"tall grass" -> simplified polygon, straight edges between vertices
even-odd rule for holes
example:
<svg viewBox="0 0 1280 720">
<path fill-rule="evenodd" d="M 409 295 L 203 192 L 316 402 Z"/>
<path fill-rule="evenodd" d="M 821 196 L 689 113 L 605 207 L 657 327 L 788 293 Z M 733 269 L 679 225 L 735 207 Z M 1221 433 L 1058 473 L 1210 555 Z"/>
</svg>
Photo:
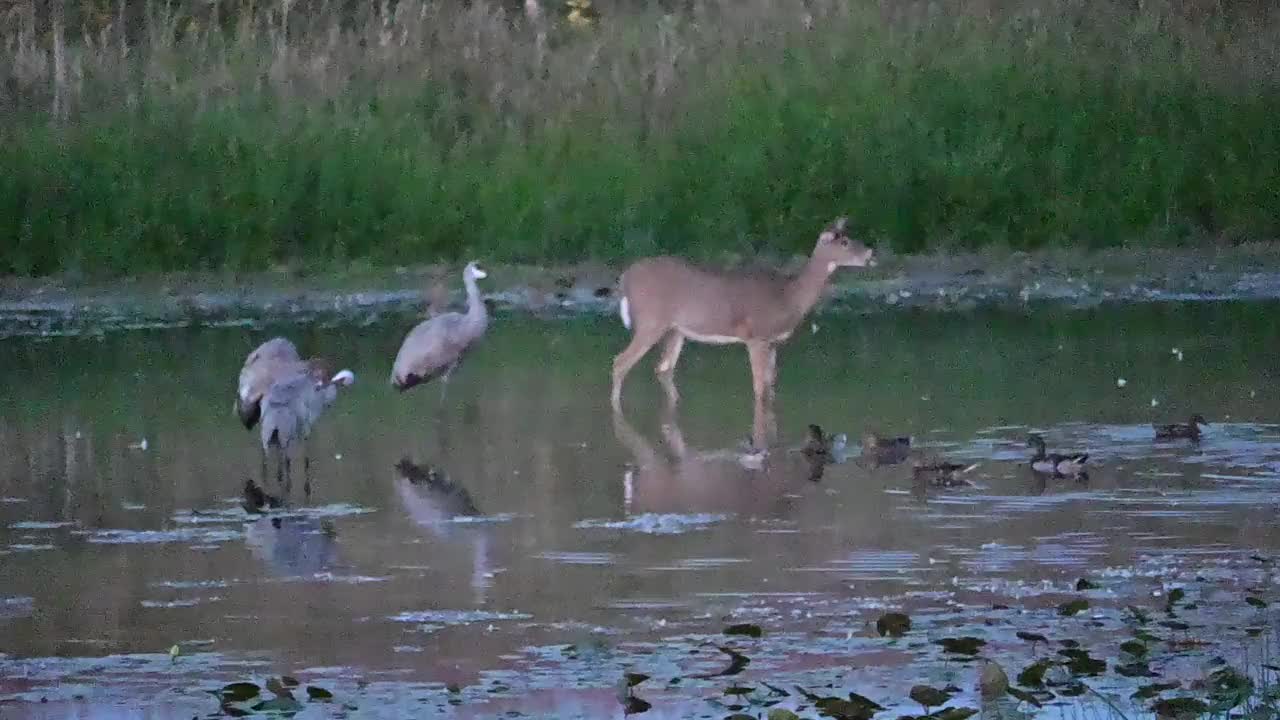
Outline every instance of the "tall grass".
<svg viewBox="0 0 1280 720">
<path fill-rule="evenodd" d="M 726 251 L 803 251 L 830 216 L 847 211 L 866 234 L 903 252 L 934 246 L 1106 245 L 1270 237 L 1280 228 L 1280 26 L 1264 4 L 1199 0 L 1029 0 L 1004 5 L 997 0 L 698 0 L 674 10 L 605 5 L 592 27 L 574 27 L 551 5 L 535 18 L 482 1 L 406 0 L 381 6 L 306 0 L 251 4 L 71 0 L 46 14 L 30 0 L 0 0 L 0 270 L 37 275 L 68 270 L 115 273 L 170 269 L 246 269 L 278 263 L 421 262 L 475 255 L 506 260 L 615 259 L 663 250 L 704 256 Z"/>
</svg>

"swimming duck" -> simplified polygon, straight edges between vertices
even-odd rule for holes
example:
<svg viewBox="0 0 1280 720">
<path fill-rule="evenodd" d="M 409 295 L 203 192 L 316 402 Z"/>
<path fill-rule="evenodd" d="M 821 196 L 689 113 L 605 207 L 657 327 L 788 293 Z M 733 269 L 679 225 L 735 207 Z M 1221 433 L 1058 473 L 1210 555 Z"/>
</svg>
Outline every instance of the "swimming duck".
<svg viewBox="0 0 1280 720">
<path fill-rule="evenodd" d="M 899 463 L 906 459 L 910 448 L 911 437 L 883 437 L 872 431 L 868 431 L 862 438 L 863 456 L 871 460 L 874 465 L 890 465 Z"/>
<path fill-rule="evenodd" d="M 1085 466 L 1089 457 L 1089 453 L 1076 453 L 1068 455 L 1063 455 L 1055 453 L 1046 453 L 1046 447 L 1043 438 L 1036 434 L 1030 434 L 1027 441 L 1028 445 L 1037 449 L 1031 460 L 1031 466 L 1034 471 L 1045 474 L 1051 474 L 1058 477 L 1079 477 L 1084 474 Z"/>
<path fill-rule="evenodd" d="M 941 487 L 953 487 L 966 486 L 971 483 L 957 477 L 957 473 L 966 473 L 977 467 L 977 464 L 967 465 L 940 460 L 917 462 L 913 465 L 913 477 L 916 482 L 929 484 Z"/>
<path fill-rule="evenodd" d="M 242 506 L 246 512 L 255 513 L 261 513 L 264 507 L 274 509 L 280 507 L 282 503 L 280 499 L 265 492 L 252 478 L 247 478 L 242 493 Z"/>
<path fill-rule="evenodd" d="M 1210 425 L 1201 414 L 1196 413 L 1185 423 L 1153 424 L 1156 440 L 1189 439 L 1197 442 L 1201 436 L 1200 425 Z"/>
<path fill-rule="evenodd" d="M 843 433 L 829 435 L 825 434 L 821 426 L 814 424 L 808 424 L 808 436 L 805 444 L 802 449 L 802 453 L 811 459 L 822 459 L 828 461 L 838 461 L 837 458 L 841 457 L 847 445 L 847 436 Z"/>
</svg>

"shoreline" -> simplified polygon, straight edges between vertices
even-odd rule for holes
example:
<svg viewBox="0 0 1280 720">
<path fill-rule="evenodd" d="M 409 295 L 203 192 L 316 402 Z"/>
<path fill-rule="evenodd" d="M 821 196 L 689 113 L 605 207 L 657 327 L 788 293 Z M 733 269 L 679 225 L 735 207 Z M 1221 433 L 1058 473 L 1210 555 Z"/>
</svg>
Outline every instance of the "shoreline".
<svg viewBox="0 0 1280 720">
<path fill-rule="evenodd" d="M 1015 309 L 1047 305 L 1079 310 L 1111 303 L 1280 300 L 1280 242 L 1261 242 L 1225 247 L 1138 250 L 1006 252 L 885 256 L 876 268 L 840 270 L 813 312 L 876 312 L 903 308 L 939 312 L 966 312 L 987 308 Z M 461 305 L 460 264 L 305 273 L 285 269 L 251 274 L 186 273 L 145 276 L 106 281 L 79 281 L 67 278 L 0 278 L 0 337 L 90 335 L 119 331 L 194 326 L 224 326 L 318 322 L 372 324 L 387 316 L 422 313 L 426 307 L 426 290 L 433 282 L 444 281 L 451 307 Z M 589 262 L 570 266 L 493 265 L 484 287 L 486 300 L 494 311 L 557 318 L 616 313 L 616 279 L 621 267 Z M 794 269 L 804 258 L 792 258 L 783 269 Z"/>
</svg>

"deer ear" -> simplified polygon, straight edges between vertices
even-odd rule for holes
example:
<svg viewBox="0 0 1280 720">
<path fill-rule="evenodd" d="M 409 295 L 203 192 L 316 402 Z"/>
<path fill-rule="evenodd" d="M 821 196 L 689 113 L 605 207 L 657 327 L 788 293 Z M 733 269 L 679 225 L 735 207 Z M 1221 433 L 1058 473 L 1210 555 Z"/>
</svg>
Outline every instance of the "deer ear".
<svg viewBox="0 0 1280 720">
<path fill-rule="evenodd" d="M 829 244 L 834 241 L 836 236 L 834 232 L 828 229 L 822 232 L 819 237 L 819 244 Z"/>
</svg>

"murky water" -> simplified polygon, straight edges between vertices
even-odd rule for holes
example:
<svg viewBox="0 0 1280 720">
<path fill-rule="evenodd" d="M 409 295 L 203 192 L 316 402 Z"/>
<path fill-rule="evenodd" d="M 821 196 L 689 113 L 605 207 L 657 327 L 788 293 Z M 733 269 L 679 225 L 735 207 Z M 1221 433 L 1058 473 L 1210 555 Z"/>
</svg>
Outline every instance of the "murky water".
<svg viewBox="0 0 1280 720">
<path fill-rule="evenodd" d="M 750 379 L 742 349 L 690 346 L 678 372 L 683 401 L 675 419 L 659 412 L 661 393 L 647 370 L 631 374 L 625 422 L 612 422 L 607 401 L 609 360 L 626 339 L 615 320 L 544 321 L 501 315 L 442 400 L 433 386 L 398 395 L 386 383 L 391 358 L 412 317 L 363 326 L 156 330 L 48 340 L 13 337 L 0 345 L 0 717 L 187 717 L 219 710 L 208 689 L 283 673 L 334 691 L 335 703 L 304 703 L 304 716 L 399 717 L 411 709 L 457 715 L 612 716 L 622 712 L 614 687 L 627 669 L 653 676 L 635 691 L 654 705 L 645 717 L 715 717 L 776 702 L 803 706 L 796 684 L 837 695 L 853 690 L 916 713 L 905 689 L 916 682 L 955 683 L 971 705 L 977 666 L 942 657 L 934 639 L 978 635 L 1012 675 L 1034 657 L 1015 629 L 1080 640 L 1113 663 L 1127 604 L 1162 615 L 1168 591 L 1185 587 L 1190 605 L 1178 618 L 1198 629 L 1156 628 L 1160 635 L 1194 634 L 1226 645 L 1170 657 L 1161 676 L 1188 679 L 1211 655 L 1270 653 L 1251 640 L 1271 615 L 1242 601 L 1246 593 L 1271 601 L 1280 471 L 1277 304 L 1204 303 L 1041 313 L 828 315 L 782 350 L 777 406 L 781 445 L 763 470 L 742 464 L 738 444 L 751 432 Z M 261 471 L 256 440 L 230 413 L 236 376 L 246 351 L 276 331 L 356 372 L 357 382 L 326 415 L 314 436 L 314 495 L 264 517 L 240 509 L 240 488 Z M 919 487 L 906 464 L 874 468 L 858 459 L 826 467 L 818 482 L 797 448 L 810 421 L 857 438 L 866 429 L 913 436 L 918 452 L 976 464 L 963 488 Z M 1093 466 L 1088 482 L 1033 477 L 1027 465 L 1026 434 L 1042 431 L 1052 450 L 1089 450 Z M 1194 411 L 1213 421 L 1200 444 L 1152 442 L 1150 422 L 1182 420 Z M 881 639 L 870 625 L 886 608 L 910 612 L 914 630 L 900 641 Z M 397 465 L 403 458 L 444 472 L 442 484 L 412 482 Z M 1107 673 L 1089 687 L 1126 695 L 1139 681 Z M 740 674 L 707 678 L 733 659 L 706 640 L 751 657 Z M 763 639 L 721 636 L 724 626 L 745 621 L 764 627 Z M 1091 599 L 1090 612 L 1062 618 L 1055 606 L 1080 595 Z M 723 693 L 733 685 L 755 688 L 753 696 Z M 1081 577 L 1099 588 L 1076 592 Z"/>
</svg>

